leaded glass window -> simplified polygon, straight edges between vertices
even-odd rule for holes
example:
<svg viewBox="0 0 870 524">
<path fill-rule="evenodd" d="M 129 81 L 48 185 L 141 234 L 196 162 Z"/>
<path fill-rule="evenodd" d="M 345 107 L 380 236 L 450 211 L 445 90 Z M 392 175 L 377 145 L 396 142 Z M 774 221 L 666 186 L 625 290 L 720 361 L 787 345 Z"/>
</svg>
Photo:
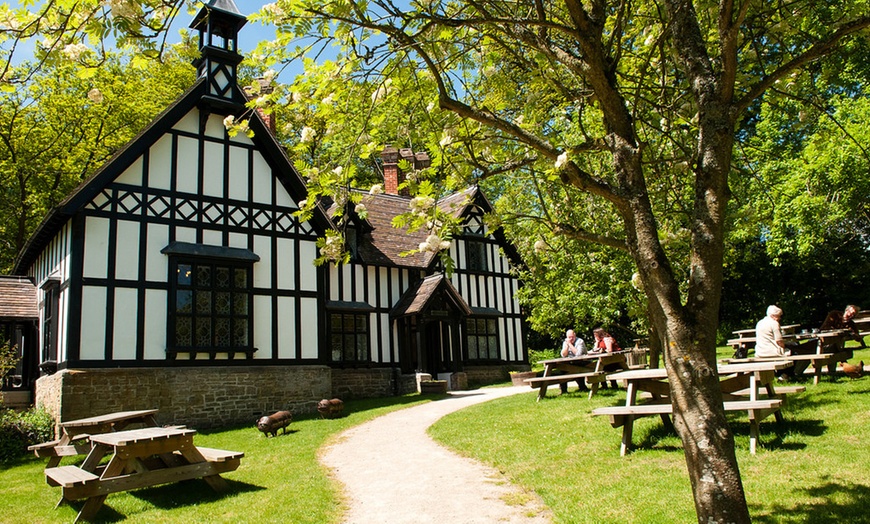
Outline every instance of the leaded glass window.
<svg viewBox="0 0 870 524">
<path fill-rule="evenodd" d="M 499 353 L 497 327 L 497 322 L 495 318 L 468 318 L 466 321 L 466 336 L 468 356 L 468 360 L 493 360 L 499 358 Z"/>
<path fill-rule="evenodd" d="M 329 316 L 329 323 L 331 358 L 332 362 L 357 363 L 370 362 L 369 341 L 369 313 L 343 312 L 332 312 Z"/>
<path fill-rule="evenodd" d="M 170 300 L 170 347 L 176 351 L 236 351 L 252 348 L 250 307 L 251 293 L 250 288 L 252 265 L 244 261 L 215 261 L 194 259 L 186 260 L 179 258 L 172 261 L 174 270 L 173 295 Z"/>
</svg>

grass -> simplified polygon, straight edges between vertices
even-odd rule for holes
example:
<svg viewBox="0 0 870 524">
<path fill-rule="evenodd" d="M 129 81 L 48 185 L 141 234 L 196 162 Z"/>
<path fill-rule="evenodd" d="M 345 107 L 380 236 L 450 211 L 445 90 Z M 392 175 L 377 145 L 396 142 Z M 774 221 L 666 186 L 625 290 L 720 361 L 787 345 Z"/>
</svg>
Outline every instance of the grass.
<svg viewBox="0 0 870 524">
<path fill-rule="evenodd" d="M 476 405 L 445 417 L 430 429 L 433 436 L 459 452 L 495 466 L 517 484 L 539 495 L 552 511 L 557 523 L 664 523 L 696 521 L 680 440 L 663 429 L 659 418 L 644 418 L 635 423 L 634 450 L 628 457 L 619 457 L 620 429 L 611 428 L 605 417 L 591 417 L 591 408 L 624 402 L 624 390 L 603 390 L 590 400 L 572 388 L 568 394 L 535 402 L 535 391 Z M 414 396 L 346 402 L 347 417 L 336 419 L 302 418 L 289 425 L 293 433 L 267 439 L 252 425 L 196 434 L 197 445 L 246 452 L 240 470 L 224 475 L 230 485 L 230 492 L 217 495 L 201 479 L 110 495 L 97 516 L 97 522 L 166 522 L 171 523 L 234 522 L 340 523 L 343 505 L 340 490 L 317 461 L 318 450 L 339 432 L 387 412 L 438 398 Z M 761 423 L 761 447 L 755 456 L 748 454 L 748 423 L 745 414 L 732 416 L 738 458 L 749 507 L 755 523 L 800 523 L 829 522 L 870 523 L 870 477 L 867 466 L 870 444 L 864 434 L 870 423 L 870 378 L 824 377 L 819 386 L 806 379 L 807 392 L 791 397 L 784 411 L 787 422 L 780 427 L 770 418 Z M 61 491 L 44 483 L 44 461 L 29 456 L 0 470 L 0 521 L 7 523 L 71 523 L 81 505 L 55 507 Z M 870 350 L 860 350 L 852 360 L 870 362 Z"/>
<path fill-rule="evenodd" d="M 208 523 L 275 522 L 320 524 L 340 521 L 342 506 L 340 491 L 317 460 L 319 449 L 339 432 L 388 412 L 429 401 L 428 397 L 410 396 L 345 402 L 346 417 L 329 420 L 308 416 L 292 422 L 286 435 L 279 433 L 276 438 L 266 438 L 253 425 L 210 432 L 198 432 L 194 440 L 197 445 L 245 452 L 239 470 L 223 475 L 230 487 L 227 493 L 217 494 L 200 479 L 110 495 L 98 513 L 96 522 L 167 523 Z M 43 472 L 46 460 L 29 456 L 0 470 L 0 523 L 72 523 L 82 503 L 54 508 L 61 495 L 61 489 L 47 486 Z M 64 459 L 63 464 L 76 464 L 76 460 Z"/>
<path fill-rule="evenodd" d="M 624 403 L 625 390 L 603 390 L 590 400 L 572 388 L 569 394 L 534 402 L 534 393 L 505 397 L 448 415 L 429 429 L 432 437 L 463 454 L 497 467 L 524 489 L 536 492 L 553 512 L 556 523 L 666 523 L 695 521 L 693 501 L 680 440 L 664 429 L 658 417 L 643 418 L 635 423 L 633 452 L 624 458 L 619 456 L 621 429 L 611 428 L 606 417 L 592 417 L 592 408 Z M 786 422 L 780 427 L 771 416 L 760 424 L 761 447 L 754 456 L 749 453 L 749 425 L 745 414 L 730 416 L 745 493 L 755 523 L 822 523 L 835 522 L 870 523 L 870 477 L 867 464 L 870 456 L 870 443 L 864 435 L 870 423 L 870 378 L 853 379 L 823 375 L 821 384 L 813 386 L 811 378 L 801 379 L 808 391 L 790 397 L 784 411 Z M 851 361 L 870 361 L 870 350 L 860 350 Z"/>
</svg>

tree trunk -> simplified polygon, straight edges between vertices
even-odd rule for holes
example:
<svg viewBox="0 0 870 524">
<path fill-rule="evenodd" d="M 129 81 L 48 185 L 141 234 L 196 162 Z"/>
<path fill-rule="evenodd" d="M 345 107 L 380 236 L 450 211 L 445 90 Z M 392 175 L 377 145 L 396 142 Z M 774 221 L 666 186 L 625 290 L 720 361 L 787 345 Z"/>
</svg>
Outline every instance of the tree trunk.
<svg viewBox="0 0 870 524">
<path fill-rule="evenodd" d="M 751 523 L 734 448 L 734 440 L 725 416 L 715 357 L 715 344 L 706 344 L 710 347 L 698 347 L 693 331 L 672 321 L 665 321 L 670 327 L 670 342 L 665 355 L 674 413 L 673 418 L 674 426 L 683 444 L 686 463 L 692 487 L 698 522 L 705 524 L 712 522 L 725 523 Z"/>
</svg>

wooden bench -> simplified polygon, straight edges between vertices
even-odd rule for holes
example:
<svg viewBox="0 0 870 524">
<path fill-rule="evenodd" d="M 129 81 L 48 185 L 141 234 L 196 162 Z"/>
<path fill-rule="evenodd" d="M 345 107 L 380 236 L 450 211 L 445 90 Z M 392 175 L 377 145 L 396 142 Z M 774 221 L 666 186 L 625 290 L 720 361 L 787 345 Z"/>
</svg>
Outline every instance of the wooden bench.
<svg viewBox="0 0 870 524">
<path fill-rule="evenodd" d="M 793 355 L 778 357 L 751 357 L 735 359 L 731 358 L 722 359 L 723 362 L 732 364 L 781 360 L 794 362 L 801 361 L 810 361 L 813 369 L 814 384 L 819 384 L 821 373 L 824 367 L 828 366 L 830 374 L 834 374 L 837 363 L 845 361 L 852 357 L 852 351 L 840 351 L 842 352 L 808 354 L 802 355 Z"/>
<path fill-rule="evenodd" d="M 624 457 L 631 445 L 634 419 L 654 415 L 660 415 L 666 423 L 670 424 L 668 416 L 672 414 L 673 408 L 670 403 L 653 403 L 627 406 L 614 406 L 597 408 L 592 411 L 593 415 L 606 415 L 610 417 L 610 422 L 613 427 L 623 427 L 623 434 L 620 449 L 620 455 Z M 747 411 L 750 422 L 750 453 L 754 455 L 758 438 L 758 422 L 771 414 L 778 412 L 782 404 L 782 399 L 764 399 L 752 401 L 727 401 L 722 404 L 726 412 L 741 411 Z"/>
<path fill-rule="evenodd" d="M 212 448 L 201 447 L 197 446 L 197 449 L 208 462 L 216 462 L 220 463 L 232 461 L 238 461 L 245 456 L 243 452 L 230 451 Z"/>
<path fill-rule="evenodd" d="M 589 398 L 597 391 L 599 384 L 605 380 L 606 372 L 601 371 L 597 372 L 590 372 L 570 374 L 555 375 L 529 378 L 523 381 L 527 383 L 534 389 L 540 387 L 537 400 L 539 401 L 546 396 L 547 389 L 550 385 L 561 384 L 584 379 L 591 384 Z"/>
</svg>

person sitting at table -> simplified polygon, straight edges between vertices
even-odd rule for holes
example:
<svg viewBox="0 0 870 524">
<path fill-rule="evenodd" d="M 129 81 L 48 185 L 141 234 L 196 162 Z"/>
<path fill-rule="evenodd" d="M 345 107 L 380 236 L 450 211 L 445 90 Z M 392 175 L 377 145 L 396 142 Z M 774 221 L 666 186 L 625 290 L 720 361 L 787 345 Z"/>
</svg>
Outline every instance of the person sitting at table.
<svg viewBox="0 0 870 524">
<path fill-rule="evenodd" d="M 573 329 L 568 329 L 566 332 L 566 336 L 562 346 L 561 355 L 563 358 L 586 355 L 587 351 L 585 343 L 582 338 L 577 337 Z"/>
<path fill-rule="evenodd" d="M 849 337 L 858 342 L 860 345 L 859 349 L 866 348 L 863 337 L 859 333 L 859 331 L 853 319 L 856 314 L 860 312 L 860 307 L 853 305 L 847 305 L 843 311 L 833 310 L 829 312 L 821 326 L 821 331 L 826 331 L 844 329 L 851 332 Z"/>
<path fill-rule="evenodd" d="M 577 337 L 573 329 L 568 329 L 566 332 L 566 337 L 563 343 L 562 348 L 560 353 L 561 357 L 566 358 L 585 355 L 587 351 L 585 343 L 582 338 Z M 588 389 L 585 384 L 585 379 L 582 378 L 577 380 L 578 387 L 580 391 L 585 391 Z M 560 385 L 561 393 L 563 394 L 567 393 L 567 383 L 561 383 Z"/>
<path fill-rule="evenodd" d="M 770 305 L 767 309 L 765 317 L 758 321 L 756 325 L 756 340 L 755 353 L 758 358 L 780 358 L 791 355 L 816 353 L 818 345 L 818 339 L 813 339 L 800 344 L 794 343 L 787 346 L 782 334 L 780 323 L 783 313 L 782 309 L 774 305 Z M 787 376 L 793 378 L 802 375 L 811 362 L 807 361 L 795 361 L 791 367 L 779 372 L 779 378 L 784 381 Z"/>
<path fill-rule="evenodd" d="M 613 336 L 600 327 L 593 330 L 594 343 L 591 353 L 600 353 L 604 352 L 611 353 L 617 351 L 623 351 Z M 623 368 L 618 363 L 612 363 L 604 366 L 603 370 L 609 372 L 618 371 Z M 611 381 L 611 385 L 615 390 L 618 386 L 616 381 Z M 607 383 L 602 381 L 602 388 L 607 389 Z"/>
<path fill-rule="evenodd" d="M 591 353 L 599 353 L 605 351 L 609 353 L 616 351 L 621 351 L 622 349 L 616 341 L 614 337 L 601 328 L 596 328 L 593 332 L 593 336 L 595 340 Z"/>
</svg>

